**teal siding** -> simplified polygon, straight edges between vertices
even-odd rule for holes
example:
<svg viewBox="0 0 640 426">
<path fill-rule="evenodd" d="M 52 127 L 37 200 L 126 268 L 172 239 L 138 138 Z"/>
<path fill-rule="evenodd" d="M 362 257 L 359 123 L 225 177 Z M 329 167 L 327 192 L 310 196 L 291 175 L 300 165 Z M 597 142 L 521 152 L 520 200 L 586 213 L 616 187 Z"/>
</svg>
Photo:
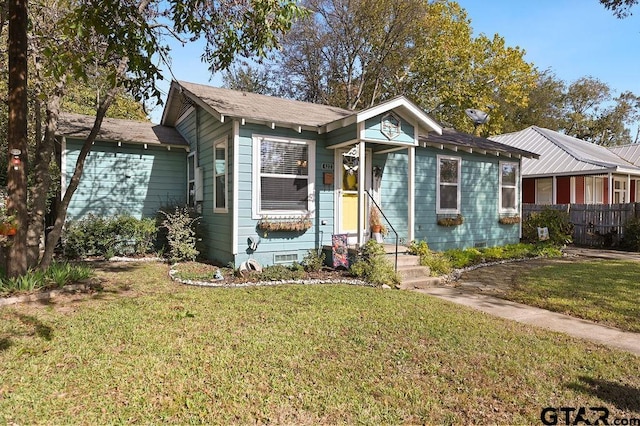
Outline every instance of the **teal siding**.
<svg viewBox="0 0 640 426">
<path fill-rule="evenodd" d="M 316 133 L 310 132 L 298 133 L 292 130 L 284 129 L 277 129 L 273 130 L 265 126 L 248 124 L 240 127 L 239 177 L 238 206 L 238 244 L 235 262 L 237 266 L 251 257 L 264 265 L 273 265 L 276 254 L 290 254 L 296 256 L 297 261 L 301 261 L 309 250 L 317 248 L 322 244 L 329 244 L 333 227 L 333 185 L 322 185 L 321 163 L 333 163 L 333 151 L 327 150 L 324 138 Z M 258 220 L 252 218 L 252 199 L 259 196 L 253 193 L 253 135 L 281 137 L 316 141 L 315 202 L 316 214 L 311 228 L 304 232 L 270 232 L 266 233 L 257 228 Z M 248 241 L 250 237 L 260 237 L 261 241 L 256 251 L 252 252 L 249 248 Z M 323 220 L 326 224 L 322 225 Z"/>
<path fill-rule="evenodd" d="M 202 239 L 199 246 L 202 255 L 209 259 L 217 261 L 224 265 L 234 260 L 232 243 L 233 219 L 232 213 L 233 193 L 233 149 L 232 122 L 221 123 L 201 110 L 194 110 L 177 125 L 177 129 L 185 139 L 189 142 L 192 152 L 197 152 L 198 166 L 202 168 L 203 190 L 203 200 L 201 206 L 200 234 Z M 228 160 L 228 208 L 226 213 L 214 212 L 214 171 L 213 167 L 214 155 L 214 143 L 227 136 L 228 150 L 227 154 Z M 186 189 L 187 182 L 186 176 L 183 184 Z"/>
<path fill-rule="evenodd" d="M 365 123 L 365 137 L 370 140 L 390 141 L 381 131 L 381 118 L 388 113 L 385 113 L 369 119 Z M 401 121 L 401 133 L 396 137 L 391 140 L 395 143 L 405 143 L 411 145 L 415 144 L 414 131 L 415 133 L 414 127 L 396 115 Z"/>
<path fill-rule="evenodd" d="M 186 194 L 186 151 L 175 148 L 170 151 L 163 147 L 148 146 L 146 150 L 142 144 L 124 144 L 120 147 L 111 142 L 96 142 L 86 160 L 79 186 L 73 196 L 67 212 L 67 218 L 71 220 L 78 219 L 88 214 L 107 216 L 129 214 L 137 218 L 154 216 L 159 208 L 171 204 L 184 203 Z M 71 139 L 66 139 L 66 174 L 68 180 L 72 176 L 83 141 Z"/>
<path fill-rule="evenodd" d="M 466 248 L 478 245 L 495 246 L 519 242 L 519 225 L 502 225 L 498 223 L 499 215 L 499 158 L 463 153 L 452 153 L 426 148 L 416 150 L 416 205 L 415 238 L 421 240 L 426 240 L 431 248 L 439 251 L 455 248 Z M 462 158 L 461 214 L 465 221 L 461 226 L 445 227 L 437 225 L 436 204 L 436 184 L 437 154 L 456 156 Z"/>
<path fill-rule="evenodd" d="M 354 141 L 357 137 L 357 129 L 356 124 L 352 124 L 343 128 L 339 128 L 330 132 L 326 135 L 327 145 L 333 145 L 349 141 Z"/>
</svg>

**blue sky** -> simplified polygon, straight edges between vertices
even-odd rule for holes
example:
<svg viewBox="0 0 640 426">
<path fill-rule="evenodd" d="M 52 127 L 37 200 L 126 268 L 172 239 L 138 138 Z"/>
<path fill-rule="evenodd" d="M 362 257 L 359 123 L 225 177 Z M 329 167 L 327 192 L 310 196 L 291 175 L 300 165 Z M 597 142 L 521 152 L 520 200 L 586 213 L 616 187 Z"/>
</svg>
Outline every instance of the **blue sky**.
<svg viewBox="0 0 640 426">
<path fill-rule="evenodd" d="M 625 19 L 617 19 L 596 0 L 457 0 L 467 12 L 476 36 L 482 33 L 492 37 L 496 32 L 504 38 L 508 46 L 518 46 L 526 51 L 525 59 L 541 70 L 550 69 L 561 79 L 569 83 L 583 76 L 592 76 L 608 84 L 616 94 L 629 90 L 640 96 L 640 6 L 636 6 L 635 15 Z M 206 65 L 200 61 L 201 44 L 196 43 L 184 47 L 172 46 L 173 72 L 176 79 L 218 86 L 222 84 L 221 75 L 211 76 Z M 161 106 L 151 112 L 151 120 L 158 124 L 162 111 Z M 158 84 L 164 92 L 168 91 L 169 83 L 165 81 Z M 170 73 L 165 73 L 167 79 L 171 78 Z"/>
</svg>

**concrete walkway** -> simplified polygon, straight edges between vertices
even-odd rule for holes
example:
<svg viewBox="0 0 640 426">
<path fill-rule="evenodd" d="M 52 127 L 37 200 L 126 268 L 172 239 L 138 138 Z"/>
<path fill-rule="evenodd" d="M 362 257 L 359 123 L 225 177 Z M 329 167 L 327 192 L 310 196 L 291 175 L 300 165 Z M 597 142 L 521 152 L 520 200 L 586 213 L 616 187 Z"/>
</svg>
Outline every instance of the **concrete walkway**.
<svg viewBox="0 0 640 426">
<path fill-rule="evenodd" d="M 415 291 L 433 296 L 473 308 L 492 315 L 540 327 L 627 351 L 640 356 L 640 333 L 627 332 L 611 327 L 600 325 L 592 322 L 534 307 L 517 303 L 455 287 L 442 287 L 421 288 Z M 573 249 L 573 254 L 579 256 L 606 259 L 640 260 L 640 254 L 588 249 Z"/>
</svg>

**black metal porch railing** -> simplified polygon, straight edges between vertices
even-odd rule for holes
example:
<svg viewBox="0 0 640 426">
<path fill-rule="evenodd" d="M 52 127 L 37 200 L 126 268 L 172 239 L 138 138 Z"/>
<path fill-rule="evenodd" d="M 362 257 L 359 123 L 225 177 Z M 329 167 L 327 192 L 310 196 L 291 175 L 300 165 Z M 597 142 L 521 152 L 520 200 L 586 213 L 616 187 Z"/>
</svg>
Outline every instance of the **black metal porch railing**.
<svg viewBox="0 0 640 426">
<path fill-rule="evenodd" d="M 398 256 L 399 236 L 397 232 L 388 219 L 381 208 L 376 202 L 372 195 L 370 194 L 369 190 L 365 190 L 365 192 L 368 196 L 370 200 L 373 204 L 378 210 L 388 225 L 390 230 L 395 234 L 395 256 L 394 269 L 397 273 L 398 263 Z"/>
</svg>

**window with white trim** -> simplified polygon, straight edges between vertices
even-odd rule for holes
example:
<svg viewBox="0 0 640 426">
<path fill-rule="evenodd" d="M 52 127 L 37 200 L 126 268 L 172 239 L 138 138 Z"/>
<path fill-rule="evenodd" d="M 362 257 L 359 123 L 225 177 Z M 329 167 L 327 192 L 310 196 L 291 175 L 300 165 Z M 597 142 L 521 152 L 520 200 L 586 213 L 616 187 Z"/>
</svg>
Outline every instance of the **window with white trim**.
<svg viewBox="0 0 640 426">
<path fill-rule="evenodd" d="M 187 196 L 187 204 L 190 206 L 195 206 L 196 190 L 196 155 L 194 151 L 188 155 L 187 160 L 188 187 Z"/>
<path fill-rule="evenodd" d="M 254 218 L 258 218 L 264 215 L 284 216 L 313 214 L 314 209 L 315 161 L 315 141 L 264 137 L 254 137 L 254 176 L 253 180 L 254 196 Z"/>
<path fill-rule="evenodd" d="M 627 180 L 625 179 L 614 178 L 613 183 L 613 203 L 617 204 L 622 203 L 627 203 Z"/>
<path fill-rule="evenodd" d="M 518 163 L 510 162 L 499 162 L 500 170 L 500 212 L 509 212 L 513 213 L 518 211 Z"/>
<path fill-rule="evenodd" d="M 438 156 L 437 179 L 437 206 L 436 213 L 447 214 L 460 214 L 461 187 L 460 183 L 461 179 L 461 157 Z"/>
<path fill-rule="evenodd" d="M 585 176 L 585 191 L 584 200 L 585 204 L 603 204 L 604 183 L 604 179 L 601 177 Z"/>
<path fill-rule="evenodd" d="M 227 213 L 228 191 L 228 143 L 226 137 L 214 143 L 214 212 L 219 213 Z"/>
</svg>

